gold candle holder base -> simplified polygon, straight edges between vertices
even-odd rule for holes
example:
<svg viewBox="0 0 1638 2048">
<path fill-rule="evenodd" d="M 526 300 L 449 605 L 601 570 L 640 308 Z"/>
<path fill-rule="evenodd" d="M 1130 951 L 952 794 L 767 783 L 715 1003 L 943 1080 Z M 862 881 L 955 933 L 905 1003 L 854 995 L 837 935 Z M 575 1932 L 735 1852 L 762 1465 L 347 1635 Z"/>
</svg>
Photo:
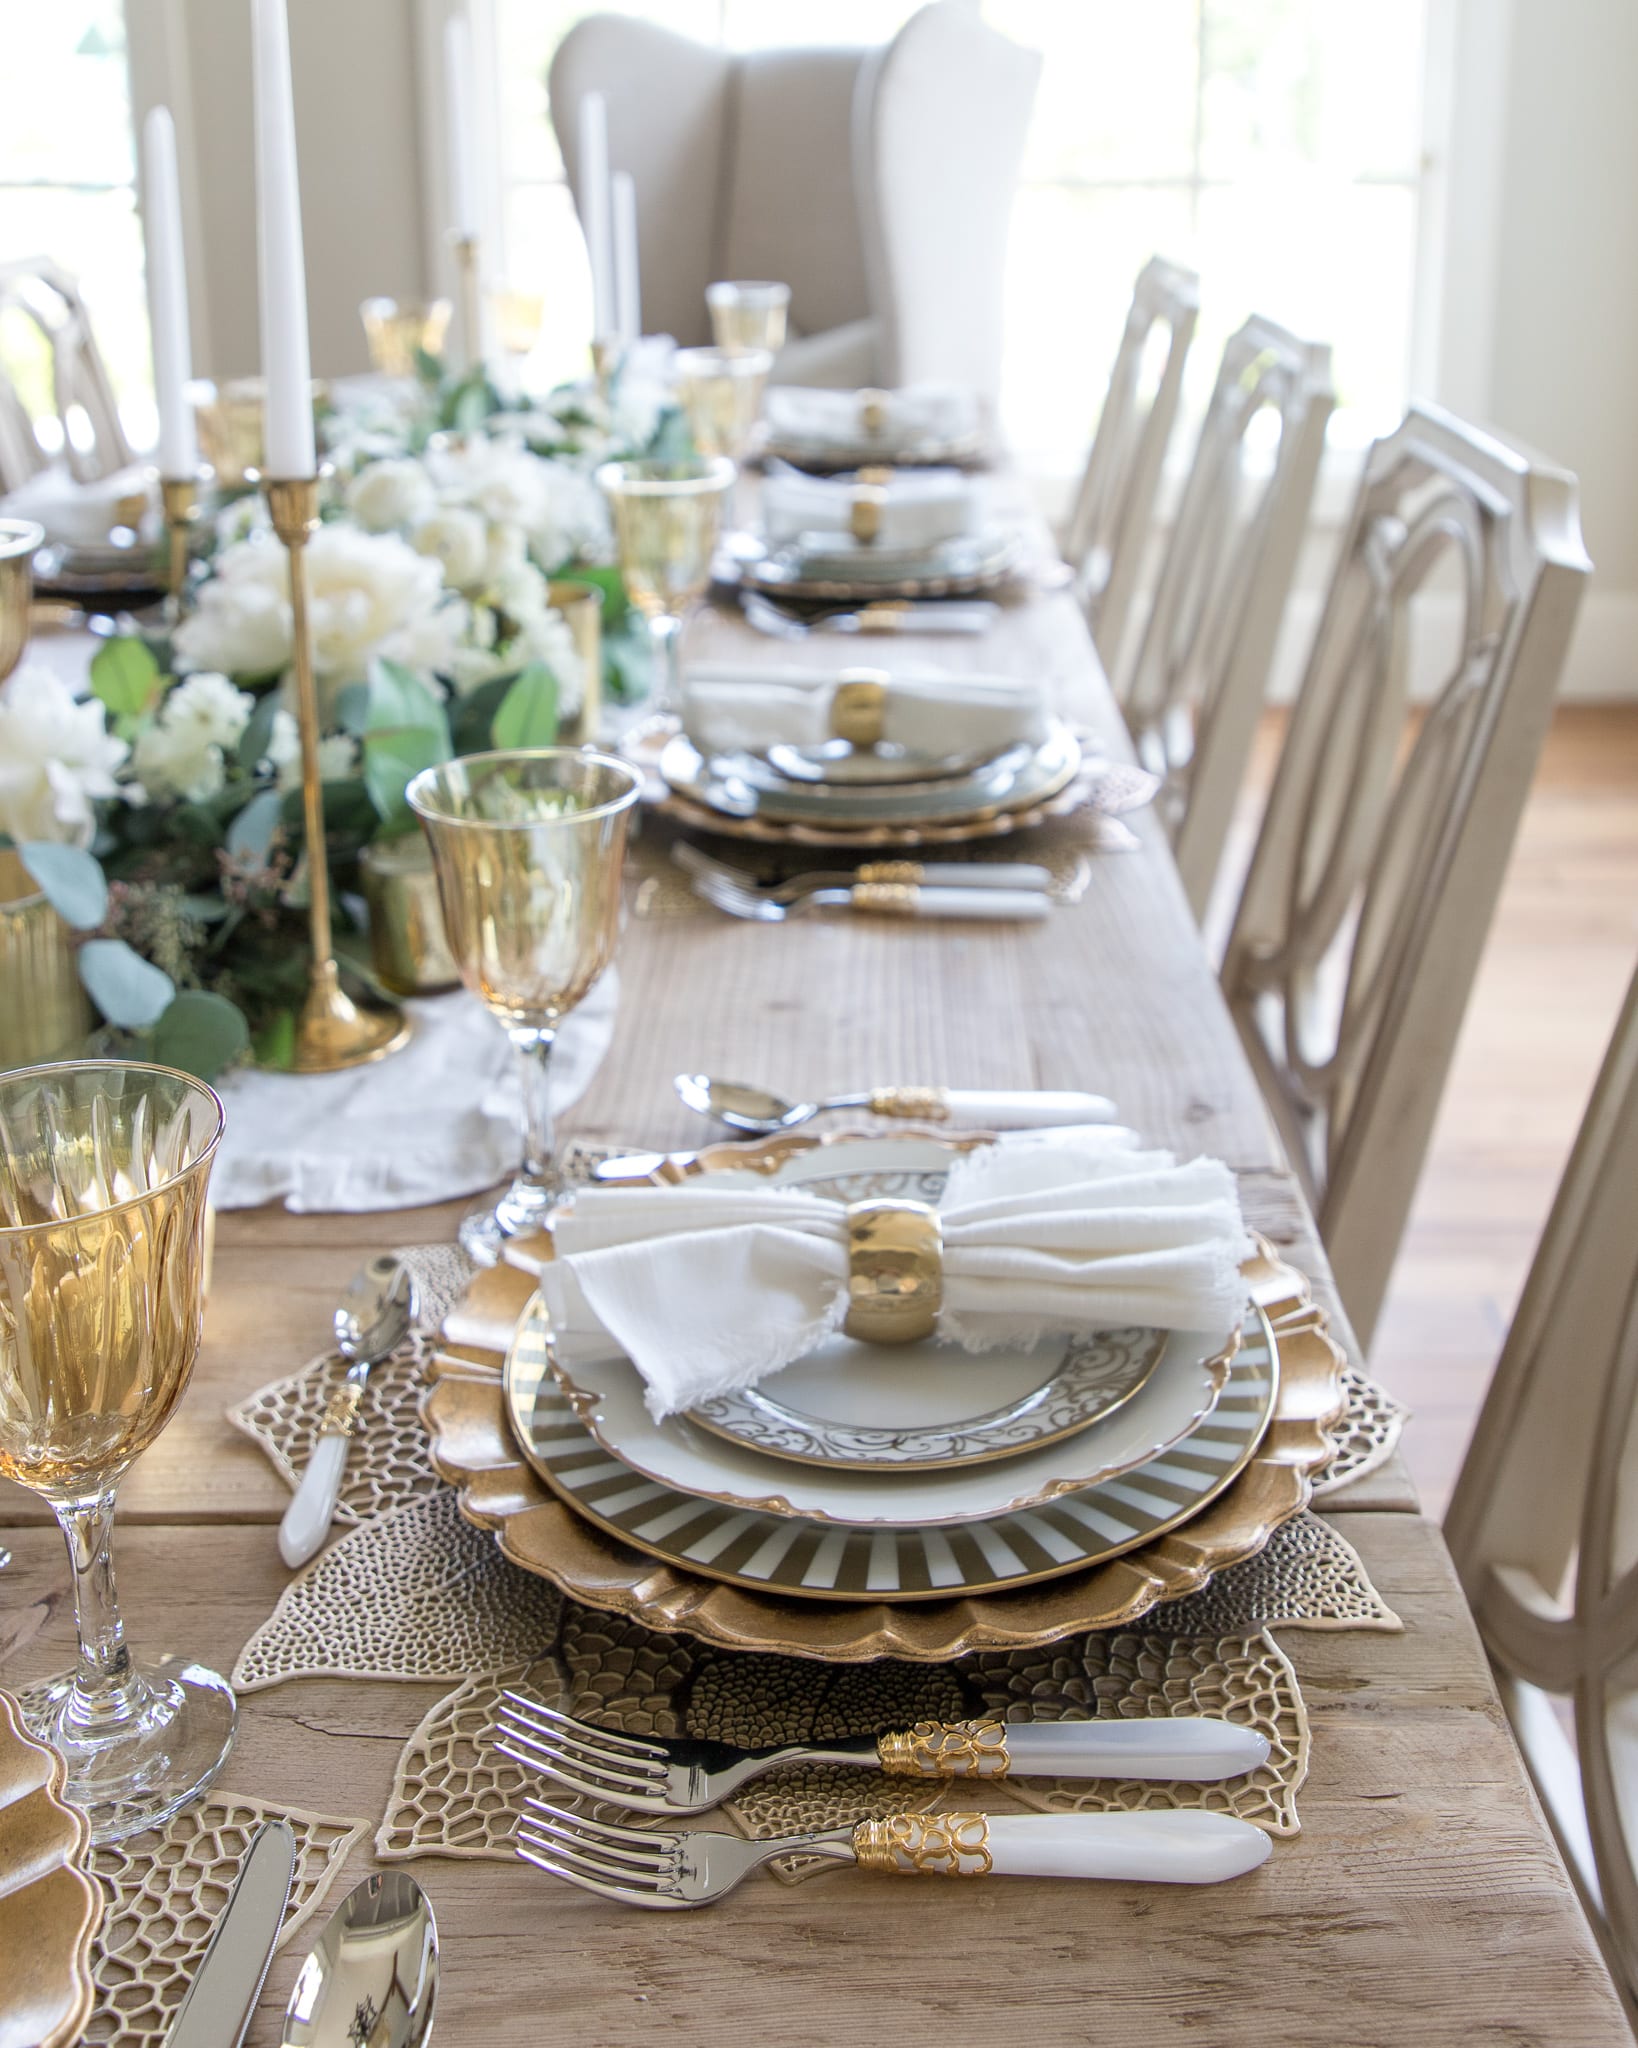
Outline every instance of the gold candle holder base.
<svg viewBox="0 0 1638 2048">
<path fill-rule="evenodd" d="M 318 522 L 319 478 L 269 479 L 264 485 L 273 527 L 288 556 L 302 767 L 304 818 L 313 956 L 308 991 L 297 1025 L 293 1067 L 299 1073 L 335 1072 L 380 1059 L 408 1042 L 411 1027 L 403 1012 L 394 1006 L 358 1006 L 342 991 L 333 950 L 322 786 L 319 755 L 319 713 L 308 610 L 305 547 Z"/>
</svg>

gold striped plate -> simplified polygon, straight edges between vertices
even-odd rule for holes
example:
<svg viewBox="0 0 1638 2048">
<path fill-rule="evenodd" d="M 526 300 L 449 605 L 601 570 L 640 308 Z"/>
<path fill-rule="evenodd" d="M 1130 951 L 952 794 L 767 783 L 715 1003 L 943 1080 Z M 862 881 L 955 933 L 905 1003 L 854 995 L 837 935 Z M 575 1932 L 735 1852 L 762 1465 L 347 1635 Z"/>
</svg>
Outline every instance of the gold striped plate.
<svg viewBox="0 0 1638 2048">
<path fill-rule="evenodd" d="M 545 1317 L 525 1312 L 507 1360 L 505 1388 L 510 1421 L 526 1459 L 562 1499 L 602 1530 L 681 1569 L 739 1586 L 796 1598 L 828 1600 L 935 1600 L 1029 1585 L 1105 1562 L 1186 1522 L 1224 1491 L 1251 1459 L 1267 1427 L 1278 1390 L 1278 1354 L 1267 1317 L 1255 1308 L 1216 1406 L 1194 1431 L 1144 1466 L 1032 1509 L 953 1526 L 869 1530 L 727 1506 L 646 1478 L 618 1460 L 593 1438 L 551 1376 Z"/>
</svg>

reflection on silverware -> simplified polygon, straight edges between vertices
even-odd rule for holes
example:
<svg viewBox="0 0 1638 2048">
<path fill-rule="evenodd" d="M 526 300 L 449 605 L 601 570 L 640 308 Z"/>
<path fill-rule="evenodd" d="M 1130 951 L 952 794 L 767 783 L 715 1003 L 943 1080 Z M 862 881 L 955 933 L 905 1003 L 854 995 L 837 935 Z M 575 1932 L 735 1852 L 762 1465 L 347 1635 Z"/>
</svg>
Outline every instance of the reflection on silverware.
<svg viewBox="0 0 1638 2048">
<path fill-rule="evenodd" d="M 1053 876 L 1046 867 L 1022 862 L 924 863 L 912 861 L 866 862 L 855 868 L 810 872 L 774 883 L 764 883 L 754 875 L 710 855 L 686 840 L 677 840 L 670 851 L 674 863 L 692 875 L 711 877 L 785 905 L 812 890 L 875 883 L 898 883 L 921 887 L 1046 891 L 1052 888 Z"/>
<path fill-rule="evenodd" d="M 822 1763 L 879 1770 L 889 1775 L 939 1779 L 1026 1776 L 1201 1782 L 1231 1778 L 1259 1768 L 1268 1758 L 1270 1744 L 1257 1730 L 1209 1717 L 1009 1723 L 991 1719 L 949 1723 L 923 1722 L 908 1730 L 822 1745 L 791 1744 L 746 1749 L 714 1741 L 635 1738 L 579 1721 L 508 1688 L 497 1720 L 495 1748 L 582 1796 L 642 1812 L 679 1815 L 707 1811 L 753 1779 L 787 1763 Z"/>
<path fill-rule="evenodd" d="M 355 1887 L 331 1915 L 299 1973 L 286 2009 L 280 2048 L 422 2048 L 431 2036 L 439 1975 L 439 1949 L 436 1922 L 429 1899 L 412 1877 L 397 1871 L 373 1874 Z"/>
<path fill-rule="evenodd" d="M 846 1826 L 755 1840 L 710 1830 L 644 1831 L 565 1811 L 531 1797 L 517 1830 L 518 1855 L 552 1875 L 612 1900 L 649 1909 L 686 1909 L 714 1903 L 770 1859 L 809 1854 L 895 1875 L 978 1876 L 993 1874 L 1207 1884 L 1241 1876 L 1267 1860 L 1273 1841 L 1263 1830 L 1230 1816 L 1204 1811 L 1044 1814 L 954 1812 L 899 1814 Z"/>
<path fill-rule="evenodd" d="M 415 1318 L 417 1303 L 416 1283 L 408 1268 L 389 1254 L 372 1259 L 353 1280 L 335 1311 L 333 1324 L 337 1351 L 349 1366 L 343 1381 L 331 1394 L 308 1466 L 279 1526 L 279 1552 L 292 1569 L 304 1563 L 322 1547 L 331 1525 L 369 1371 L 397 1349 Z"/>
<path fill-rule="evenodd" d="M 834 1110 L 861 1109 L 873 1115 L 926 1122 L 959 1124 L 970 1129 L 1012 1130 L 1113 1122 L 1116 1110 L 1107 1098 L 1079 1091 L 967 1090 L 914 1086 L 889 1086 L 807 1102 L 790 1102 L 768 1091 L 699 1074 L 675 1075 L 674 1089 L 686 1107 L 750 1136 L 771 1136 Z"/>
<path fill-rule="evenodd" d="M 1052 898 L 1040 892 L 983 888 L 924 888 L 900 882 L 860 882 L 844 888 L 822 888 L 782 901 L 726 881 L 714 874 L 696 874 L 691 881 L 694 893 L 728 915 L 751 921 L 782 922 L 817 909 L 838 909 L 908 919 L 1035 921 L 1046 917 L 1054 907 Z"/>
<path fill-rule="evenodd" d="M 166 2038 L 165 2048 L 237 2048 L 244 2038 L 265 1978 L 280 1928 L 294 1874 L 296 1841 L 288 1821 L 265 1821 L 256 1834 L 223 1913 Z"/>
</svg>

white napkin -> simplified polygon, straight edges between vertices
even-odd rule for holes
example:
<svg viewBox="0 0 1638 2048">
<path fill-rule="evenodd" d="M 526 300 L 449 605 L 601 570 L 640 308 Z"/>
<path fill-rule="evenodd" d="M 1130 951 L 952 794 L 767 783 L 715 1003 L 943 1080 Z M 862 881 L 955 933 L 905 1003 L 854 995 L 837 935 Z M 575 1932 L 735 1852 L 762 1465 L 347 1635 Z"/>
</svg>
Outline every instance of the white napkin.
<svg viewBox="0 0 1638 2048">
<path fill-rule="evenodd" d="M 944 1303 L 938 1330 L 973 1351 L 1034 1340 L 1047 1331 L 1132 1326 L 1200 1331 L 1216 1344 L 1238 1326 L 1247 1294 L 1238 1267 L 1250 1249 L 1231 1172 L 1223 1163 L 1202 1158 L 1181 1166 L 1167 1152 L 1142 1150 L 1135 1133 L 1116 1127 L 1088 1127 L 1067 1140 L 1035 1133 L 957 1158 L 940 1204 L 944 1234 Z M 637 1365 L 656 1419 L 756 1383 L 812 1350 L 843 1322 L 847 1306 L 847 1234 L 844 1204 L 792 1189 L 723 1190 L 706 1184 L 676 1189 L 584 1189 L 553 1217 L 556 1258 L 542 1270 L 541 1290 L 558 1340 L 574 1356 L 616 1347 Z"/>
<path fill-rule="evenodd" d="M 951 673 L 931 668 L 889 672 L 883 710 L 883 740 L 914 754 L 940 758 L 959 753 L 998 753 L 1019 740 L 1038 744 L 1047 737 L 1050 721 L 1049 687 L 1042 681 Z M 681 714 L 685 731 L 705 755 L 743 750 L 758 752 L 775 745 L 813 746 L 831 737 L 831 706 L 839 675 L 787 665 L 697 664 L 683 673 Z"/>
<path fill-rule="evenodd" d="M 140 466 L 135 466 L 86 484 L 78 481 L 65 469 L 54 467 L 43 470 L 0 499 L 0 509 L 6 516 L 37 521 L 45 530 L 49 540 L 79 548 L 107 547 L 114 526 L 129 523 L 122 500 L 140 500 L 144 509 L 138 524 L 145 540 L 158 536 L 157 496 L 151 475 Z"/>
<path fill-rule="evenodd" d="M 980 497 L 976 483 L 955 469 L 931 469 L 895 472 L 880 488 L 884 494 L 874 546 L 884 549 L 923 550 L 973 531 L 979 523 Z M 849 536 L 852 509 L 860 487 L 853 477 L 819 478 L 783 468 L 769 471 L 762 492 L 762 517 L 768 544 L 779 548 L 809 534 Z"/>
<path fill-rule="evenodd" d="M 870 395 L 881 403 L 883 420 L 875 434 L 865 426 L 863 393 L 801 386 L 774 386 L 766 392 L 764 412 L 773 438 L 833 443 L 846 448 L 879 441 L 885 450 L 920 441 L 961 441 L 975 436 L 981 423 L 975 394 L 961 386 L 927 383 Z"/>
</svg>

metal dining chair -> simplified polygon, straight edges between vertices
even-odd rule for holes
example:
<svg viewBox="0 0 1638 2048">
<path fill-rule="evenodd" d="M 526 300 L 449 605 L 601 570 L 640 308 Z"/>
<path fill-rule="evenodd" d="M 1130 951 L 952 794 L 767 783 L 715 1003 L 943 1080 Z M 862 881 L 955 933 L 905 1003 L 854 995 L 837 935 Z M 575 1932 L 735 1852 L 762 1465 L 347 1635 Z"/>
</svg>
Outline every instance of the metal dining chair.
<svg viewBox="0 0 1638 2048">
<path fill-rule="evenodd" d="M 1138 276 L 1106 395 L 1064 536 L 1063 555 L 1076 574 L 1077 590 L 1101 660 L 1118 693 L 1123 679 L 1121 658 L 1151 530 L 1157 491 L 1179 404 L 1185 367 L 1198 315 L 1198 274 L 1157 256 L 1150 259 Z"/>
<path fill-rule="evenodd" d="M 1638 1879 L 1633 1868 L 1638 1783 L 1638 1439 L 1638 982 L 1634 977 L 1462 1467 L 1445 1525 L 1447 1540 L 1525 1758 L 1585 1908 L 1634 2019 L 1638 2021 Z M 1565 1730 L 1553 1702 L 1573 1703 L 1573 1736 Z"/>
<path fill-rule="evenodd" d="M 1400 427 L 1370 450 L 1225 952 L 1223 989 L 1274 1119 L 1313 1207 L 1345 1307 L 1362 1342 L 1368 1343 L 1386 1290 L 1506 864 L 1544 737 L 1590 563 L 1581 540 L 1575 480 L 1435 408 L 1414 406 Z M 1432 697 L 1413 724 L 1407 694 L 1417 667 L 1430 671 Z"/>
<path fill-rule="evenodd" d="M 47 257 L 0 263 L 0 491 L 12 491 L 54 463 L 62 463 L 77 482 L 92 482 L 130 466 L 135 458 L 121 426 L 113 388 L 75 278 Z M 6 330 L 24 323 L 33 329 L 50 353 L 53 411 L 61 444 L 57 449 L 46 446 L 5 365 L 3 341 Z"/>
<path fill-rule="evenodd" d="M 1254 315 L 1226 343 L 1122 705 L 1140 760 L 1162 779 L 1160 805 L 1191 907 L 1203 919 L 1248 762 L 1335 402 L 1328 345 L 1307 342 L 1272 322 Z M 1270 418 L 1278 423 L 1278 442 L 1267 470 L 1252 429 Z"/>
</svg>

